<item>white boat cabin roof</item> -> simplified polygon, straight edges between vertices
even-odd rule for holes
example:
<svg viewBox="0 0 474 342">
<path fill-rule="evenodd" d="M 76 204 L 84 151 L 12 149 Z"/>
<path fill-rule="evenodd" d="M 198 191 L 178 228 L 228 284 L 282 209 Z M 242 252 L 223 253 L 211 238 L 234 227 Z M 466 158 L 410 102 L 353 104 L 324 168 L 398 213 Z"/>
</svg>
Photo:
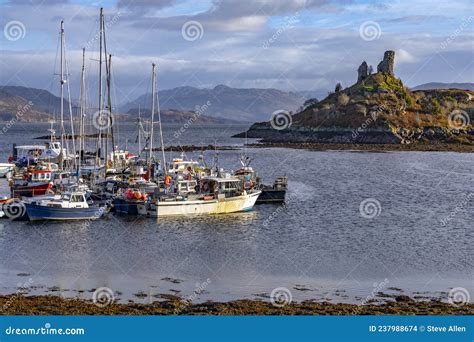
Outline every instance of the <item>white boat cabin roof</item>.
<svg viewBox="0 0 474 342">
<path fill-rule="evenodd" d="M 45 146 L 41 145 L 18 145 L 20 146 L 15 146 L 15 149 L 26 150 L 45 150 L 46 148 Z"/>
<path fill-rule="evenodd" d="M 241 180 L 237 178 L 230 178 L 212 177 L 206 177 L 201 180 L 206 181 L 212 181 L 220 183 L 235 182 L 241 182 Z"/>
</svg>

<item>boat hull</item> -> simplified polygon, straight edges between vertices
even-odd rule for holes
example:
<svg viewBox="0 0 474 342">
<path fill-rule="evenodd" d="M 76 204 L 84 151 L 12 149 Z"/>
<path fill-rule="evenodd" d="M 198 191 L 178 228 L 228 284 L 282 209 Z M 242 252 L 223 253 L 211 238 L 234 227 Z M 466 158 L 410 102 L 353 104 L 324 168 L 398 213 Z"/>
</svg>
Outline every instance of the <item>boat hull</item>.
<svg viewBox="0 0 474 342">
<path fill-rule="evenodd" d="M 138 201 L 132 201 L 119 198 L 115 198 L 113 202 L 115 212 L 121 214 L 133 215 L 137 215 L 139 214 L 138 210 L 138 206 L 144 202 Z"/>
<path fill-rule="evenodd" d="M 261 194 L 257 200 L 256 204 L 271 203 L 281 203 L 285 202 L 286 190 L 263 189 L 262 189 L 262 193 Z"/>
<path fill-rule="evenodd" d="M 161 202 L 148 204 L 146 212 L 147 216 L 156 217 L 181 216 L 208 215 L 231 213 L 247 211 L 252 209 L 261 191 L 245 195 L 222 199 L 203 200 L 191 201 L 177 201 Z M 141 206 L 138 212 L 143 213 L 144 211 Z"/>
<path fill-rule="evenodd" d="M 51 207 L 28 203 L 25 203 L 25 207 L 30 221 L 51 220 L 65 221 L 68 220 L 93 220 L 101 218 L 106 212 L 106 207 L 82 208 L 61 208 Z"/>
<path fill-rule="evenodd" d="M 45 183 L 41 183 L 33 185 L 14 185 L 11 190 L 14 197 L 24 196 L 25 197 L 32 197 L 41 195 L 45 195 L 48 190 L 52 188 L 52 183 L 46 182 Z"/>
</svg>

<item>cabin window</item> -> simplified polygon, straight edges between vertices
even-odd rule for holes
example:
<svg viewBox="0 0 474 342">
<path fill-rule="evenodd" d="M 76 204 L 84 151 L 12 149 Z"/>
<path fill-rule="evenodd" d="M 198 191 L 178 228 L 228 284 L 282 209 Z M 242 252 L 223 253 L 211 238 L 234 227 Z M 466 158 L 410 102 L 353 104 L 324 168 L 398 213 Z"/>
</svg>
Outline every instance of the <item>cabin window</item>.
<svg viewBox="0 0 474 342">
<path fill-rule="evenodd" d="M 75 202 L 82 202 L 83 200 L 82 195 L 73 195 L 72 198 L 72 200 L 70 201 Z"/>
</svg>

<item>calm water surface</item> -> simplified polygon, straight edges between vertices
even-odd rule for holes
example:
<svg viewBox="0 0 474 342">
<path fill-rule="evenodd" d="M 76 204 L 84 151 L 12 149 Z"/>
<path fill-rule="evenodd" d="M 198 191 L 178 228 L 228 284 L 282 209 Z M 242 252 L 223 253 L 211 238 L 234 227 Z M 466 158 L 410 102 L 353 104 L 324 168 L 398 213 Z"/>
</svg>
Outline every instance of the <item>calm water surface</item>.
<svg viewBox="0 0 474 342">
<path fill-rule="evenodd" d="M 287 149 L 247 149 L 246 153 L 253 158 L 252 166 L 257 169 L 264 180 L 270 183 L 278 175 L 288 175 L 290 188 L 286 206 L 258 205 L 252 212 L 209 217 L 154 219 L 112 216 L 85 226 L 81 222 L 61 223 L 27 223 L 0 220 L 0 293 L 14 293 L 19 285 L 31 279 L 30 293 L 48 293 L 91 298 L 89 290 L 102 286 L 114 289 L 121 301 L 147 302 L 164 293 L 187 296 L 204 283 L 205 290 L 198 296 L 197 301 L 267 297 L 274 288 L 283 287 L 290 289 L 294 300 L 327 298 L 335 302 L 359 302 L 377 288 L 387 293 L 396 293 L 396 287 L 411 295 L 446 297 L 445 292 L 454 287 L 463 287 L 473 294 L 473 231 L 474 156 L 470 154 L 431 152 L 365 153 L 345 151 L 318 152 Z M 223 145 L 242 144 L 243 139 L 229 139 L 230 135 L 242 131 L 244 127 L 213 127 L 194 127 L 179 139 L 173 138 L 174 128 L 164 132 L 170 145 L 215 143 Z M 42 125 L 16 126 L 4 136 L 0 136 L 0 157 L 2 161 L 9 155 L 11 142 L 32 143 L 24 131 L 26 126 L 30 137 L 44 134 Z M 239 154 L 243 151 L 220 151 L 220 164 L 237 169 Z M 367 199 L 381 203 L 373 218 L 364 217 L 360 211 L 361 202 Z M 0 191 L 8 192 L 5 181 L 0 179 Z M 133 147 L 134 138 L 129 131 L 129 148 Z M 210 162 L 213 154 L 206 151 L 205 155 Z M 144 299 L 135 295 L 141 292 L 145 294 Z M 187 154 L 196 159 L 197 154 Z"/>
</svg>

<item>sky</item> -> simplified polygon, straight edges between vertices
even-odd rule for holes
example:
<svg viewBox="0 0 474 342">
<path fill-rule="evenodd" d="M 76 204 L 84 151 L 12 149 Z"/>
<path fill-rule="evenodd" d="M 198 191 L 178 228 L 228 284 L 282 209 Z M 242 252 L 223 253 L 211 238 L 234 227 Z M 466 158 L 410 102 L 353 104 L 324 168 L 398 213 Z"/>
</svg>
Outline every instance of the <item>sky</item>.
<svg viewBox="0 0 474 342">
<path fill-rule="evenodd" d="M 113 97 L 121 104 L 151 90 L 151 62 L 157 63 L 158 71 L 158 89 L 167 89 L 180 86 L 208 88 L 221 84 L 239 88 L 275 88 L 287 91 L 302 91 L 333 90 L 338 81 L 344 86 L 350 86 L 357 78 L 357 69 L 363 60 L 376 68 L 386 49 L 396 51 L 395 74 L 409 86 L 430 82 L 474 82 L 474 4 L 473 0 L 459 1 L 437 1 L 429 0 L 413 1 L 248 0 L 113 0 L 101 1 L 63 0 L 0 0 L 0 24 L 4 31 L 0 38 L 0 85 L 20 85 L 45 89 L 57 94 L 59 87 L 58 46 L 60 21 L 64 19 L 69 83 L 73 97 L 78 97 L 82 52 L 82 48 L 86 47 L 86 72 L 88 95 L 93 98 L 97 88 L 99 7 L 103 7 L 105 12 L 107 48 L 112 57 Z"/>
</svg>

